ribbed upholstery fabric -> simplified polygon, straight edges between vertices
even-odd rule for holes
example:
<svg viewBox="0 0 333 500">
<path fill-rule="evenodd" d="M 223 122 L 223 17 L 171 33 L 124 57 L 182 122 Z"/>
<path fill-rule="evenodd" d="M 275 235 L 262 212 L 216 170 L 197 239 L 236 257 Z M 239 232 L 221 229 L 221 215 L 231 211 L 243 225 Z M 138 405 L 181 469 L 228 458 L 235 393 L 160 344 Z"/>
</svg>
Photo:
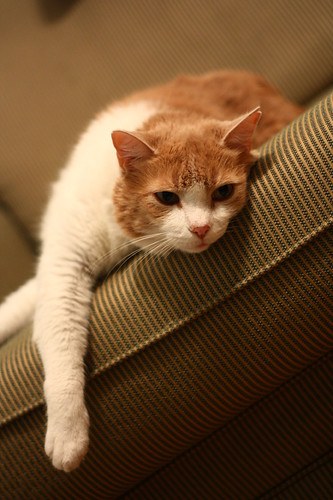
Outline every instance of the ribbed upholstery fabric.
<svg viewBox="0 0 333 500">
<path fill-rule="evenodd" d="M 34 271 L 33 254 L 33 246 L 23 232 L 18 226 L 17 221 L 13 219 L 7 211 L 1 209 L 0 203 L 0 261 L 3 265 L 0 265 L 0 304 L 10 289 L 16 289 L 31 276 Z M 11 266 L 7 261 L 9 254 L 15 263 L 16 272 L 13 272 Z"/>
<path fill-rule="evenodd" d="M 309 500 L 325 499 L 329 499 L 332 497 L 333 487 L 333 455 L 331 451 L 327 455 L 320 457 L 312 464 L 301 471 L 292 478 L 287 480 L 268 494 L 263 496 L 264 499 L 273 499 L 293 500 L 296 498 L 305 498 Z"/>
<path fill-rule="evenodd" d="M 91 418 L 91 446 L 88 456 L 78 471 L 68 475 L 53 470 L 42 452 L 45 420 L 42 395 L 42 374 L 40 360 L 26 330 L 1 349 L 0 434 L 0 498 L 114 498 L 121 495 L 133 498 L 252 498 L 260 496 L 284 498 L 324 491 L 327 499 L 333 496 L 329 471 L 333 439 L 332 228 L 332 167 L 333 105 L 332 94 L 261 148 L 261 156 L 251 175 L 249 203 L 222 239 L 213 248 L 201 255 L 174 254 L 163 260 L 137 258 L 126 264 L 97 287 L 92 308 L 90 345 L 87 360 L 87 402 Z"/>
<path fill-rule="evenodd" d="M 174 460 L 167 466 L 157 472 L 126 496 L 131 499 L 208 498 L 236 499 L 241 498 L 287 498 L 283 495 L 290 491 L 290 498 L 331 498 L 333 493 L 333 479 L 327 472 L 327 468 L 332 466 L 332 453 L 333 425 L 331 415 L 333 404 L 332 380 L 333 376 L 333 356 L 329 355 L 305 370 L 288 382 L 231 420 L 220 429 Z M 310 474 L 308 484 L 302 482 Z M 201 421 L 198 415 L 196 422 Z M 317 494 L 311 497 L 310 492 Z M 209 409 L 204 417 L 209 415 Z"/>
</svg>

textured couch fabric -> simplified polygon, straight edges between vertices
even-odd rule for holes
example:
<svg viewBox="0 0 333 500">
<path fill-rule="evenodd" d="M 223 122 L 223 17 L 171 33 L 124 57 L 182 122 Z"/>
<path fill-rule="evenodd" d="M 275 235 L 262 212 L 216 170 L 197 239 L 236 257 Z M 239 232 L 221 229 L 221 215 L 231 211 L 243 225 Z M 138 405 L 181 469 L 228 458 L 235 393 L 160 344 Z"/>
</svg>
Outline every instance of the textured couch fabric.
<svg viewBox="0 0 333 500">
<path fill-rule="evenodd" d="M 103 498 L 164 499 L 333 498 L 332 215 L 333 114 L 331 94 L 261 148 L 261 156 L 251 175 L 249 203 L 220 242 L 204 254 L 195 256 L 175 254 L 162 261 L 133 259 L 97 286 L 91 313 L 91 332 L 87 360 L 87 403 L 91 418 L 91 448 L 81 468 L 69 475 L 53 470 L 43 450 L 46 419 L 42 389 L 43 375 L 40 359 L 31 339 L 30 326 L 0 348 L 0 499 L 95 499 Z M 99 2 L 92 0 L 1 0 L 0 11 L 1 134 L 0 147 L 0 299 L 32 274 L 37 251 L 36 235 L 51 181 L 55 179 L 80 131 L 105 104 L 134 90 L 164 81 L 180 73 L 197 73 L 226 67 L 247 69 L 264 74 L 290 98 L 308 104 L 332 84 L 333 38 L 333 12 L 330 0 L 306 1 L 182 0 L 169 2 L 118 0 Z"/>
<path fill-rule="evenodd" d="M 333 391 L 332 278 L 332 171 L 333 99 L 330 95 L 262 147 L 260 157 L 251 175 L 249 204 L 232 224 L 227 234 L 206 253 L 195 256 L 176 253 L 163 260 L 140 261 L 140 256 L 123 266 L 97 287 L 92 307 L 90 344 L 87 359 L 87 403 L 91 418 L 91 446 L 85 461 L 77 471 L 67 475 L 53 469 L 44 455 L 45 410 L 43 405 L 41 364 L 28 328 L 1 348 L 0 439 L 0 498 L 114 498 L 121 495 L 131 498 L 332 498 Z"/>
</svg>

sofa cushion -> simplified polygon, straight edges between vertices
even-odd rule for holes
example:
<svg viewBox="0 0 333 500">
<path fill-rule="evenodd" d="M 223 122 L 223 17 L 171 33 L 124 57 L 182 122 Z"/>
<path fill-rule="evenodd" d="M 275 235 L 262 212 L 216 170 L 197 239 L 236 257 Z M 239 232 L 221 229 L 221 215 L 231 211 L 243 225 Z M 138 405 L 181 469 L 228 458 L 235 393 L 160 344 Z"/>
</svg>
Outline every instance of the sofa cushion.
<svg viewBox="0 0 333 500">
<path fill-rule="evenodd" d="M 332 269 L 332 205 L 331 180 L 333 117 L 333 100 L 331 95 L 262 147 L 260 159 L 252 171 L 249 204 L 232 224 L 227 234 L 208 251 L 199 255 L 174 254 L 163 260 L 142 260 L 135 258 L 98 285 L 92 306 L 90 343 L 87 358 L 87 403 L 91 418 L 91 447 L 82 467 L 68 475 L 54 471 L 43 451 L 45 424 L 42 390 L 42 368 L 35 346 L 31 343 L 29 328 L 1 348 L 0 435 L 0 496 L 44 497 L 60 490 L 65 497 L 94 498 L 113 497 L 129 491 L 150 498 L 173 478 L 179 491 L 191 490 L 193 483 L 202 488 L 207 473 L 200 468 L 206 463 L 209 470 L 213 456 L 218 475 L 207 474 L 207 481 L 228 497 L 242 497 L 245 490 L 253 496 L 264 494 L 330 451 L 332 440 L 332 392 L 328 398 L 332 366 L 330 353 L 333 347 L 331 295 Z M 222 464 L 228 464 L 229 456 L 232 473 L 227 474 Z M 269 455 L 263 450 L 268 444 L 264 436 L 270 436 Z M 246 426 L 247 442 L 240 438 Z M 243 469 L 249 479 L 239 479 Z M 244 456 L 238 463 L 237 449 Z M 280 462 L 284 447 L 288 451 Z"/>
<path fill-rule="evenodd" d="M 332 450 L 333 428 L 332 418 L 333 400 L 332 382 L 333 378 L 333 353 L 330 353 L 246 409 L 233 418 L 225 425 L 173 460 L 130 491 L 126 498 L 134 499 L 207 498 L 247 499 L 252 498 L 295 500 L 293 499 L 331 498 L 333 493 L 332 475 L 333 469 L 333 455 Z M 203 425 L 200 417 L 208 420 L 212 410 L 208 406 L 203 416 L 197 415 L 195 424 Z M 172 434 L 176 435 L 176 430 L 172 429 Z"/>
<path fill-rule="evenodd" d="M 0 302 L 9 292 L 13 291 L 22 284 L 22 280 L 26 280 L 31 277 L 34 271 L 35 257 L 34 245 L 29 236 L 6 208 L 0 204 L 0 233 L 1 237 L 0 246 L 1 277 L 0 282 Z M 13 267 L 8 264 L 8 258 L 12 259 L 15 264 Z"/>
</svg>

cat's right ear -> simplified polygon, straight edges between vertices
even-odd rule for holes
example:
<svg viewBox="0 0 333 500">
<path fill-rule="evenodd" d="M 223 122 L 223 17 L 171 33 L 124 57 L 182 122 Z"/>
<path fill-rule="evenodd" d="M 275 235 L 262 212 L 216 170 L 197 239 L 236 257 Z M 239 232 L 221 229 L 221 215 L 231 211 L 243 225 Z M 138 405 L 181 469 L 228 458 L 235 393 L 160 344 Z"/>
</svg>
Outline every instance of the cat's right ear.
<svg viewBox="0 0 333 500">
<path fill-rule="evenodd" d="M 258 123 L 261 118 L 262 114 L 259 106 L 248 113 L 235 120 L 231 124 L 231 128 L 227 132 L 223 139 L 223 144 L 232 149 L 243 151 L 250 153 L 251 151 L 252 139 L 255 132 L 256 127 Z"/>
<path fill-rule="evenodd" d="M 135 133 L 118 130 L 112 132 L 111 136 L 112 138 L 113 144 L 117 152 L 119 164 L 123 171 L 127 171 L 130 167 L 134 165 L 135 161 L 140 160 L 149 159 L 154 154 L 154 150 L 149 146 L 140 133 Z"/>
</svg>

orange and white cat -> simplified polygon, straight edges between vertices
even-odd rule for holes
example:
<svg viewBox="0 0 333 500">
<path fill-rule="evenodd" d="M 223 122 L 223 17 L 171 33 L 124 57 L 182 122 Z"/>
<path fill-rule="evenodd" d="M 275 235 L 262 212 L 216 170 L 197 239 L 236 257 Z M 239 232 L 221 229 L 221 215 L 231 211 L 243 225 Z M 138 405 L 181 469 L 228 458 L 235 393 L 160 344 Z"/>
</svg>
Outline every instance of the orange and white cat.
<svg viewBox="0 0 333 500">
<path fill-rule="evenodd" d="M 301 108 L 289 102 L 260 77 L 245 72 L 225 71 L 199 76 L 181 77 L 163 86 L 140 92 L 108 108 L 94 120 L 80 139 L 55 185 L 43 220 L 41 234 L 42 247 L 36 277 L 6 299 L 0 309 L 0 341 L 33 318 L 33 336 L 41 355 L 45 373 L 44 386 L 48 417 L 45 450 L 56 468 L 70 472 L 79 465 L 88 448 L 89 419 L 84 400 L 84 356 L 87 348 L 88 320 L 93 285 L 98 277 L 137 249 L 163 254 L 174 250 L 195 253 L 205 250 L 224 234 L 230 221 L 245 205 L 247 194 L 247 180 L 250 168 L 256 158 L 255 148 L 288 123 L 301 112 Z"/>
</svg>

